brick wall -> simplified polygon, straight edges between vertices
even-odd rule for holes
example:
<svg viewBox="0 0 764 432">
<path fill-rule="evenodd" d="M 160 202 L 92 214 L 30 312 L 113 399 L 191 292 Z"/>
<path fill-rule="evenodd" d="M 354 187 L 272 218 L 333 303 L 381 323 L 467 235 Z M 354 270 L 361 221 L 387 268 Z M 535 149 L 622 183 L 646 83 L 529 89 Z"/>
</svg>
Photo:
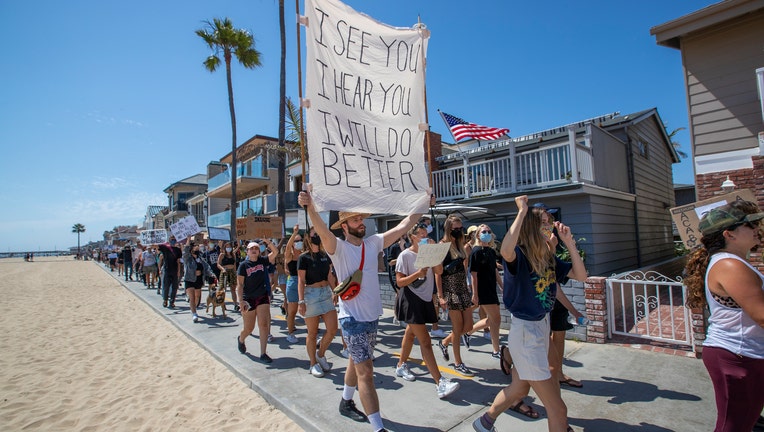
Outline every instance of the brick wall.
<svg viewBox="0 0 764 432">
<path fill-rule="evenodd" d="M 587 342 L 604 344 L 608 333 L 607 327 L 606 288 L 606 277 L 588 277 L 584 286 L 585 295 L 586 315 L 590 321 L 587 330 Z"/>
</svg>

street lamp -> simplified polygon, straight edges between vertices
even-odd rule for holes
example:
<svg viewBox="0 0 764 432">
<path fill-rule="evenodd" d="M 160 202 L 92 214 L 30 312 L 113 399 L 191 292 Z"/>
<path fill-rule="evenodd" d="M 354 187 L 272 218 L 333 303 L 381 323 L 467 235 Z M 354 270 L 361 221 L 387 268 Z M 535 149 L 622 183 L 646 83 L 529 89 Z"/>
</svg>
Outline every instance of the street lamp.
<svg viewBox="0 0 764 432">
<path fill-rule="evenodd" d="M 726 180 L 722 183 L 721 188 L 725 193 L 730 193 L 734 190 L 736 186 L 734 182 L 727 176 Z"/>
</svg>

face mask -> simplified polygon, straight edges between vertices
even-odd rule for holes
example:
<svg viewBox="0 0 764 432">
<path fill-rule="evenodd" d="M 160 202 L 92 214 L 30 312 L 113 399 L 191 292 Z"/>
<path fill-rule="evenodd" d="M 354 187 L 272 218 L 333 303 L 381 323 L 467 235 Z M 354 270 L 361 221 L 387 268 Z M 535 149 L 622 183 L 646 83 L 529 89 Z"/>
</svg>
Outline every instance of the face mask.
<svg viewBox="0 0 764 432">
<path fill-rule="evenodd" d="M 426 238 L 422 238 L 419 243 L 421 245 L 429 244 L 428 243 L 428 239 Z"/>
<path fill-rule="evenodd" d="M 303 242 L 301 241 L 299 242 L 294 242 L 294 247 L 299 250 L 301 250 L 303 247 Z"/>
<path fill-rule="evenodd" d="M 260 251 L 261 253 L 265 252 L 266 248 L 266 246 L 264 245 L 260 245 Z"/>
<path fill-rule="evenodd" d="M 428 225 L 426 228 L 426 232 L 429 234 L 432 233 L 433 229 L 433 226 L 432 225 Z"/>
<path fill-rule="evenodd" d="M 461 229 L 455 229 L 451 230 L 451 236 L 456 239 L 457 239 L 461 238 L 463 234 Z"/>
<path fill-rule="evenodd" d="M 313 235 L 315 236 L 311 236 L 311 243 L 318 246 L 319 245 L 321 244 L 321 238 L 317 235 Z"/>
<path fill-rule="evenodd" d="M 206 251 L 206 247 L 204 246 L 200 246 L 199 250 L 202 252 Z"/>
<path fill-rule="evenodd" d="M 225 248 L 225 249 L 227 253 L 231 253 L 232 252 L 232 248 L 229 247 Z"/>
<path fill-rule="evenodd" d="M 177 243 L 176 240 L 170 240 L 170 245 L 174 246 Z"/>
<path fill-rule="evenodd" d="M 485 243 L 489 243 L 491 240 L 491 234 L 487 233 L 481 233 L 479 236 L 480 241 Z"/>
</svg>

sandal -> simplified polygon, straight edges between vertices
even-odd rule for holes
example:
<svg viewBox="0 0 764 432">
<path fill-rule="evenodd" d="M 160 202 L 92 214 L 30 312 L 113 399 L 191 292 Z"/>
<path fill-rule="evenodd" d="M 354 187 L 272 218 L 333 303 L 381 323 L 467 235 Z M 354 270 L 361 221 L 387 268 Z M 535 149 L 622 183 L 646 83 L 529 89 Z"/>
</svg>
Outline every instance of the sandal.
<svg viewBox="0 0 764 432">
<path fill-rule="evenodd" d="M 534 410 L 531 406 L 527 405 L 521 400 L 515 405 L 510 407 L 509 409 L 530 418 L 535 419 L 539 419 L 539 413 Z M 520 409 L 524 406 L 528 409 L 526 410 Z"/>
<path fill-rule="evenodd" d="M 502 345 L 500 349 L 500 367 L 502 372 L 506 375 L 511 375 L 511 369 L 513 366 L 513 362 L 507 346 Z"/>
<path fill-rule="evenodd" d="M 561 380 L 560 383 L 561 386 L 566 385 L 575 388 L 582 388 L 583 384 L 579 381 L 575 380 L 571 378 L 566 378 L 568 379 Z"/>
</svg>

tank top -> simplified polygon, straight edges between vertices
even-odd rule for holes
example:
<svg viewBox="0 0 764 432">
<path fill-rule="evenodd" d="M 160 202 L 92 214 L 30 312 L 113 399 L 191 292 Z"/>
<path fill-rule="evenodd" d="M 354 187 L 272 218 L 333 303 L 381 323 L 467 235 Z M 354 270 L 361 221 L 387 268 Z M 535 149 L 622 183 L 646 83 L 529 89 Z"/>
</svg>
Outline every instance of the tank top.
<svg viewBox="0 0 764 432">
<path fill-rule="evenodd" d="M 235 263 L 235 257 L 231 256 L 231 257 L 224 255 L 223 256 L 221 260 L 221 265 L 223 266 L 230 265 L 234 265 Z"/>
<path fill-rule="evenodd" d="M 735 255 L 725 252 L 721 252 L 713 255 L 710 259 L 705 279 L 705 292 L 711 315 L 709 319 L 708 333 L 703 345 L 725 349 L 735 354 L 751 358 L 764 359 L 764 329 L 759 325 L 739 307 L 731 307 L 726 304 L 720 303 L 708 289 L 708 275 L 713 265 L 723 259 L 735 259 L 744 263 L 762 279 L 762 290 L 764 290 L 764 276 L 746 261 Z"/>
</svg>

